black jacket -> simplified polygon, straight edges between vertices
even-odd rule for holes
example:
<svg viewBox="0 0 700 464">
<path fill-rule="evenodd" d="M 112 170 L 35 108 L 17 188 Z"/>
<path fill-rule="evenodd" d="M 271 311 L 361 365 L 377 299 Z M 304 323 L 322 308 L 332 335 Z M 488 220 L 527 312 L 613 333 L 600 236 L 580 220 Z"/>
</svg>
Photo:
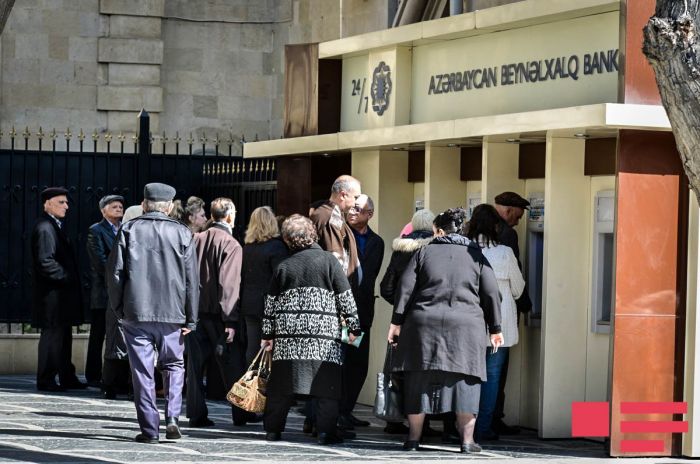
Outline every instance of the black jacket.
<svg viewBox="0 0 700 464">
<path fill-rule="evenodd" d="M 402 326 L 394 367 L 398 371 L 415 371 L 436 370 L 459 373 L 479 377 L 482 381 L 486 380 L 486 332 L 497 333 L 501 332 L 500 295 L 496 277 L 479 246 L 460 235 L 452 234 L 437 238 L 414 254 L 401 277 L 391 323 Z"/>
<path fill-rule="evenodd" d="M 240 315 L 263 318 L 265 298 L 273 275 L 280 262 L 288 256 L 288 250 L 284 242 L 279 238 L 273 238 L 267 241 L 247 244 L 243 246 L 243 259 L 241 281 Z"/>
<path fill-rule="evenodd" d="M 90 261 L 91 273 L 91 287 L 90 308 L 95 309 L 104 309 L 108 307 L 107 300 L 107 293 L 105 281 L 105 268 L 107 260 L 113 246 L 116 235 L 115 235 L 109 222 L 105 218 L 103 220 L 90 226 L 88 230 L 87 241 L 87 253 Z"/>
<path fill-rule="evenodd" d="M 36 328 L 51 328 L 83 324 L 83 303 L 76 256 L 70 240 L 63 229 L 59 228 L 54 219 L 46 213 L 42 213 L 33 230 L 31 237 L 32 271 L 33 287 L 32 326 Z"/>
<path fill-rule="evenodd" d="M 364 253 L 357 249 L 361 268 L 361 281 L 358 287 L 353 291 L 357 307 L 360 324 L 363 330 L 367 331 L 371 328 L 374 317 L 375 307 L 375 285 L 382 263 L 384 255 L 384 242 L 382 238 L 368 227 L 367 238 Z"/>
<path fill-rule="evenodd" d="M 394 304 L 396 289 L 400 278 L 410 259 L 415 252 L 432 241 L 433 237 L 432 231 L 415 231 L 407 235 L 394 239 L 392 246 L 393 251 L 390 261 L 380 285 L 380 293 L 383 298 L 392 305 Z"/>
<path fill-rule="evenodd" d="M 124 224 L 118 232 L 114 246 L 107 263 L 106 278 L 110 305 L 120 319 L 136 322 L 163 322 L 187 325 L 191 329 L 195 329 L 198 318 L 199 290 L 199 278 L 196 248 L 191 231 L 187 227 L 159 212 L 151 212 L 138 217 Z"/>
</svg>

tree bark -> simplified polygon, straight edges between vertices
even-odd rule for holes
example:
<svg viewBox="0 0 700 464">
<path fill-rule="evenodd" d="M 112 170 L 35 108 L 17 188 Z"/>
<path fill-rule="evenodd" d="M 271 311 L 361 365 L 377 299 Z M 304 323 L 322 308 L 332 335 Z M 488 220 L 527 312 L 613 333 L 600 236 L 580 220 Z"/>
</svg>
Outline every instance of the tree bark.
<svg viewBox="0 0 700 464">
<path fill-rule="evenodd" d="M 686 175 L 695 194 L 700 201 L 700 67 L 697 28 L 700 11 L 700 0 L 657 0 L 655 15 L 651 17 L 644 29 L 644 38 L 643 51 L 654 70 L 662 101 L 669 118 Z"/>
</svg>

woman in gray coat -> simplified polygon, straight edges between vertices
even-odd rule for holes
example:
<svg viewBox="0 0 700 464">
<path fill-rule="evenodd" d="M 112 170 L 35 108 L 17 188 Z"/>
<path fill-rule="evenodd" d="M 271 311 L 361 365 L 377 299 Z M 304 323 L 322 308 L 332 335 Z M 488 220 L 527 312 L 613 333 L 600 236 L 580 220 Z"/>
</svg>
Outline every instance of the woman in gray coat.
<svg viewBox="0 0 700 464">
<path fill-rule="evenodd" d="M 434 219 L 435 239 L 413 255 L 400 280 L 388 339 L 390 343 L 398 343 L 394 369 L 404 374 L 404 406 L 409 422 L 409 434 L 404 450 L 417 450 L 425 414 L 456 413 L 462 452 L 479 452 L 482 448 L 473 441 L 473 431 L 479 407 L 480 385 L 486 378 L 484 335 L 488 329 L 493 349 L 504 343 L 501 332 L 500 301 L 497 281 L 492 269 L 478 246 L 459 234 L 466 217 L 462 208 L 446 210 Z"/>
</svg>

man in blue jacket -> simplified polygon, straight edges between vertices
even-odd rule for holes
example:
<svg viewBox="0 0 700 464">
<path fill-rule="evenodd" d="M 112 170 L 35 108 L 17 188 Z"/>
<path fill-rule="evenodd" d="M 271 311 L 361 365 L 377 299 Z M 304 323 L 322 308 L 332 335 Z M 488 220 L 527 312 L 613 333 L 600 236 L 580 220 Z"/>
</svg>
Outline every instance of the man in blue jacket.
<svg viewBox="0 0 700 464">
<path fill-rule="evenodd" d="M 157 408 L 153 367 L 157 358 L 162 373 L 165 396 L 166 439 L 177 439 L 181 437 L 178 421 L 182 405 L 182 390 L 184 382 L 184 336 L 195 329 L 198 316 L 199 284 L 196 249 L 191 231 L 185 226 L 166 215 L 172 210 L 175 189 L 167 184 L 151 183 L 144 187 L 143 215 L 124 224 L 119 231 L 107 264 L 107 285 L 110 305 L 120 319 L 124 330 L 134 387 L 134 401 L 141 433 L 134 438 L 139 443 L 159 443 L 159 413 Z"/>
</svg>

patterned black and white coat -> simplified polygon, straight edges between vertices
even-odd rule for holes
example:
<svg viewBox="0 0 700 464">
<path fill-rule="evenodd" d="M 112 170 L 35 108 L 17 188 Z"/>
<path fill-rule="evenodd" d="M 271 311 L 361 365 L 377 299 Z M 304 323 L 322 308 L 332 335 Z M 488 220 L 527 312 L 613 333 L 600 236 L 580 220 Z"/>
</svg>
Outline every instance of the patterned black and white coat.
<svg viewBox="0 0 700 464">
<path fill-rule="evenodd" d="M 351 333 L 360 334 L 356 306 L 348 280 L 337 259 L 314 243 L 310 248 L 298 251 L 279 264 L 272 279 L 266 299 L 262 330 L 264 340 L 274 340 L 272 372 L 267 388 L 268 395 L 308 394 L 321 397 L 339 398 L 341 393 L 341 371 L 344 347 L 340 340 L 343 320 Z"/>
</svg>

